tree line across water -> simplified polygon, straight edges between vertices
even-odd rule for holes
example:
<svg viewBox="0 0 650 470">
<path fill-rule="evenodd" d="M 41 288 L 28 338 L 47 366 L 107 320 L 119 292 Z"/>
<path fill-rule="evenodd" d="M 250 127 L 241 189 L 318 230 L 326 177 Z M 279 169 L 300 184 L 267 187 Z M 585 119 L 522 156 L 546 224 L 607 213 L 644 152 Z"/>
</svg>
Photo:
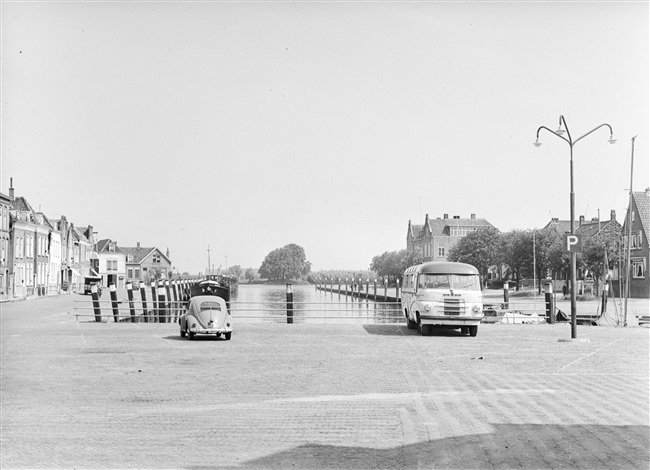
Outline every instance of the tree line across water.
<svg viewBox="0 0 650 470">
<path fill-rule="evenodd" d="M 514 230 L 502 233 L 491 227 L 474 231 L 462 238 L 450 249 L 447 257 L 449 261 L 463 262 L 475 266 L 486 280 L 489 268 L 498 267 L 510 282 L 515 282 L 517 287 L 524 278 L 565 278 L 570 268 L 570 256 L 565 247 L 565 235 L 553 230 Z M 268 254 L 257 271 L 249 267 L 245 272 L 238 266 L 229 267 L 228 273 L 251 282 L 261 278 L 275 281 L 286 280 L 302 280 L 314 283 L 316 279 L 370 279 L 372 283 L 377 278 L 388 281 L 392 285 L 400 278 L 407 267 L 421 263 L 424 259 L 420 250 L 402 250 L 386 252 L 373 258 L 368 270 L 351 271 L 347 270 L 333 270 L 311 273 L 311 264 L 306 258 L 305 250 L 297 244 L 289 244 L 283 247 L 275 249 Z M 617 268 L 621 263 L 621 254 L 623 250 L 623 242 L 620 232 L 613 230 L 604 230 L 584 240 L 583 249 L 577 258 L 579 271 L 585 276 L 590 275 L 598 286 L 609 270 Z"/>
</svg>

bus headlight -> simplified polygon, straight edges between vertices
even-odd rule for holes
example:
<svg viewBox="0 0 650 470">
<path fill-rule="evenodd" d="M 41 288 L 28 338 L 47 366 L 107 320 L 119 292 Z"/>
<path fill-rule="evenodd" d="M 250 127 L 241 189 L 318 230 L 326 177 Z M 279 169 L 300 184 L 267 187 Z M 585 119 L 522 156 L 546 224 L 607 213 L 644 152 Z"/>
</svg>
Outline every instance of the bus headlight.
<svg viewBox="0 0 650 470">
<path fill-rule="evenodd" d="M 430 312 L 432 308 L 431 305 L 432 304 L 427 303 L 425 304 L 424 305 L 424 309 L 426 312 Z"/>
<path fill-rule="evenodd" d="M 473 306 L 472 309 L 473 314 L 479 314 L 481 311 L 482 310 L 480 305 L 477 304 Z"/>
</svg>

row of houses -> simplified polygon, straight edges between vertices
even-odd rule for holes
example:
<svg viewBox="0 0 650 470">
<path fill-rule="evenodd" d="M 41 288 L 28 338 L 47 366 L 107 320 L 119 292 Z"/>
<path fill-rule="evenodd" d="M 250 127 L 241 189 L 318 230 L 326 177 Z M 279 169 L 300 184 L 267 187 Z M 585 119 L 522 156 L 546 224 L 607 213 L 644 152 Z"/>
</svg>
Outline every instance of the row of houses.
<svg viewBox="0 0 650 470">
<path fill-rule="evenodd" d="M 630 208 L 631 222 L 628 227 L 630 217 L 626 217 L 623 225 L 617 222 L 615 211 L 611 211 L 609 220 L 594 219 L 586 220 L 582 215 L 577 222 L 576 234 L 582 235 L 583 240 L 605 232 L 615 231 L 627 240 L 628 232 L 630 233 L 630 295 L 636 298 L 650 298 L 650 280 L 647 269 L 650 262 L 650 243 L 648 239 L 650 232 L 650 187 L 644 191 L 632 193 Z M 446 261 L 450 249 L 463 237 L 476 230 L 495 227 L 485 219 L 478 218 L 473 213 L 469 218 L 451 217 L 447 214 L 432 220 L 427 213 L 423 225 L 413 224 L 409 219 L 406 240 L 407 250 L 420 250 L 425 261 Z M 570 221 L 552 218 L 542 230 L 553 230 L 560 234 L 570 233 Z M 499 277 L 498 270 L 490 272 L 491 277 Z"/>
<path fill-rule="evenodd" d="M 74 224 L 64 216 L 50 218 L 40 211 L 35 211 L 25 197 L 16 197 L 12 179 L 10 179 L 9 195 L 0 194 L 0 301 L 47 295 L 64 292 L 82 292 L 86 276 L 101 276 L 104 287 L 113 284 L 121 288 L 130 280 L 144 280 L 164 278 L 171 274 L 171 262 L 168 249 L 164 254 L 157 248 L 141 248 L 139 242 L 136 248 L 118 248 L 116 243 L 104 240 L 96 242 L 92 225 Z"/>
</svg>

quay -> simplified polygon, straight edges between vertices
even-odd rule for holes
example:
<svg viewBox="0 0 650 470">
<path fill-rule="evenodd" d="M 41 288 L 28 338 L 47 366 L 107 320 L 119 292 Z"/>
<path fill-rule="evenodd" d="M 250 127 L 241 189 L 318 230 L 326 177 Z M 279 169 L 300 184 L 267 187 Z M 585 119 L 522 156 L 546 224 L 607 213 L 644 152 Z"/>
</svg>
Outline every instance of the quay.
<svg viewBox="0 0 650 470">
<path fill-rule="evenodd" d="M 1 382 L 0 467 L 4 469 L 53 468 L 404 469 L 432 468 L 485 469 L 526 468 L 647 469 L 650 464 L 649 328 L 582 327 L 579 334 L 588 342 L 559 342 L 570 335 L 569 324 L 512 325 L 483 325 L 477 338 L 442 330 L 425 337 L 401 324 L 360 324 L 235 322 L 231 341 L 204 336 L 189 342 L 179 336 L 178 324 L 74 321 L 72 295 L 3 304 L 0 316 L 1 347 L 0 366 Z"/>
</svg>

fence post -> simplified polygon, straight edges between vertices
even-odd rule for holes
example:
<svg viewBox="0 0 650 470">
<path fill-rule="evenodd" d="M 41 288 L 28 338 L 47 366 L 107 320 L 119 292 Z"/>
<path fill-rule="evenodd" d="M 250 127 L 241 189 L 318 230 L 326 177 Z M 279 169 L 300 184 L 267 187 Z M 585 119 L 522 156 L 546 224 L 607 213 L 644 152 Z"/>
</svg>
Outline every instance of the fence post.
<svg viewBox="0 0 650 470">
<path fill-rule="evenodd" d="M 158 313 L 159 323 L 165 323 L 167 319 L 166 318 L 165 288 L 161 284 L 158 289 Z"/>
<path fill-rule="evenodd" d="M 142 306 L 142 315 L 144 319 L 144 322 L 147 323 L 148 321 L 148 316 L 146 298 L 146 290 L 144 281 L 139 281 L 140 294 L 141 298 Z"/>
<path fill-rule="evenodd" d="M 156 290 L 157 285 L 156 281 L 152 280 L 150 283 L 150 287 L 152 295 L 153 311 L 153 318 L 152 322 L 156 322 L 157 321 L 158 311 L 158 307 L 159 307 L 156 301 L 157 299 L 157 288 Z"/>
<path fill-rule="evenodd" d="M 117 299 L 117 295 L 116 288 L 114 284 L 111 284 L 109 287 L 111 302 L 113 315 L 114 317 L 114 322 L 119 322 L 119 309 Z"/>
<path fill-rule="evenodd" d="M 367 278 L 365 292 L 365 298 L 368 299 L 369 297 L 369 278 Z"/>
<path fill-rule="evenodd" d="M 504 304 L 506 309 L 510 308 L 509 307 L 509 285 L 507 281 L 505 283 L 504 281 L 503 288 Z"/>
<path fill-rule="evenodd" d="M 129 305 L 130 314 L 132 323 L 136 321 L 135 318 L 135 311 L 133 293 L 133 286 L 132 282 L 128 282 L 126 285 L 127 290 L 127 294 Z"/>
<path fill-rule="evenodd" d="M 387 302 L 387 295 L 388 283 L 388 279 L 386 278 L 384 278 L 384 302 Z"/>
<path fill-rule="evenodd" d="M 292 284 L 287 283 L 289 284 L 286 284 L 286 291 L 287 313 L 287 321 L 288 325 L 293 323 L 293 314 L 294 316 L 293 307 L 293 293 Z"/>
<path fill-rule="evenodd" d="M 547 322 L 551 324 L 555 324 L 555 304 L 553 294 L 553 290 L 552 281 L 548 280 L 545 286 L 546 311 L 548 318 Z"/>
<path fill-rule="evenodd" d="M 399 301 L 400 295 L 399 293 L 400 289 L 400 280 L 398 279 L 396 279 L 396 298 L 395 296 L 396 301 Z"/>
<path fill-rule="evenodd" d="M 174 321 L 176 321 L 179 312 L 178 305 L 179 296 L 178 295 L 178 281 L 174 279 L 173 284 L 174 309 L 173 307 L 174 314 Z"/>
<path fill-rule="evenodd" d="M 164 282 L 165 286 L 166 298 L 166 305 L 167 311 L 170 316 L 170 317 L 166 319 L 167 321 L 165 322 L 171 322 L 171 313 L 172 315 L 171 306 L 171 297 L 170 286 L 170 282 L 169 280 L 165 280 Z"/>
<path fill-rule="evenodd" d="M 97 284 L 93 284 L 91 287 L 91 294 L 92 300 L 95 316 L 95 321 L 97 322 L 101 322 L 101 311 L 98 292 Z"/>
<path fill-rule="evenodd" d="M 605 279 L 605 283 L 602 294 L 601 309 L 601 314 L 605 313 L 607 310 L 607 303 L 609 286 L 608 281 L 609 280 Z"/>
</svg>

